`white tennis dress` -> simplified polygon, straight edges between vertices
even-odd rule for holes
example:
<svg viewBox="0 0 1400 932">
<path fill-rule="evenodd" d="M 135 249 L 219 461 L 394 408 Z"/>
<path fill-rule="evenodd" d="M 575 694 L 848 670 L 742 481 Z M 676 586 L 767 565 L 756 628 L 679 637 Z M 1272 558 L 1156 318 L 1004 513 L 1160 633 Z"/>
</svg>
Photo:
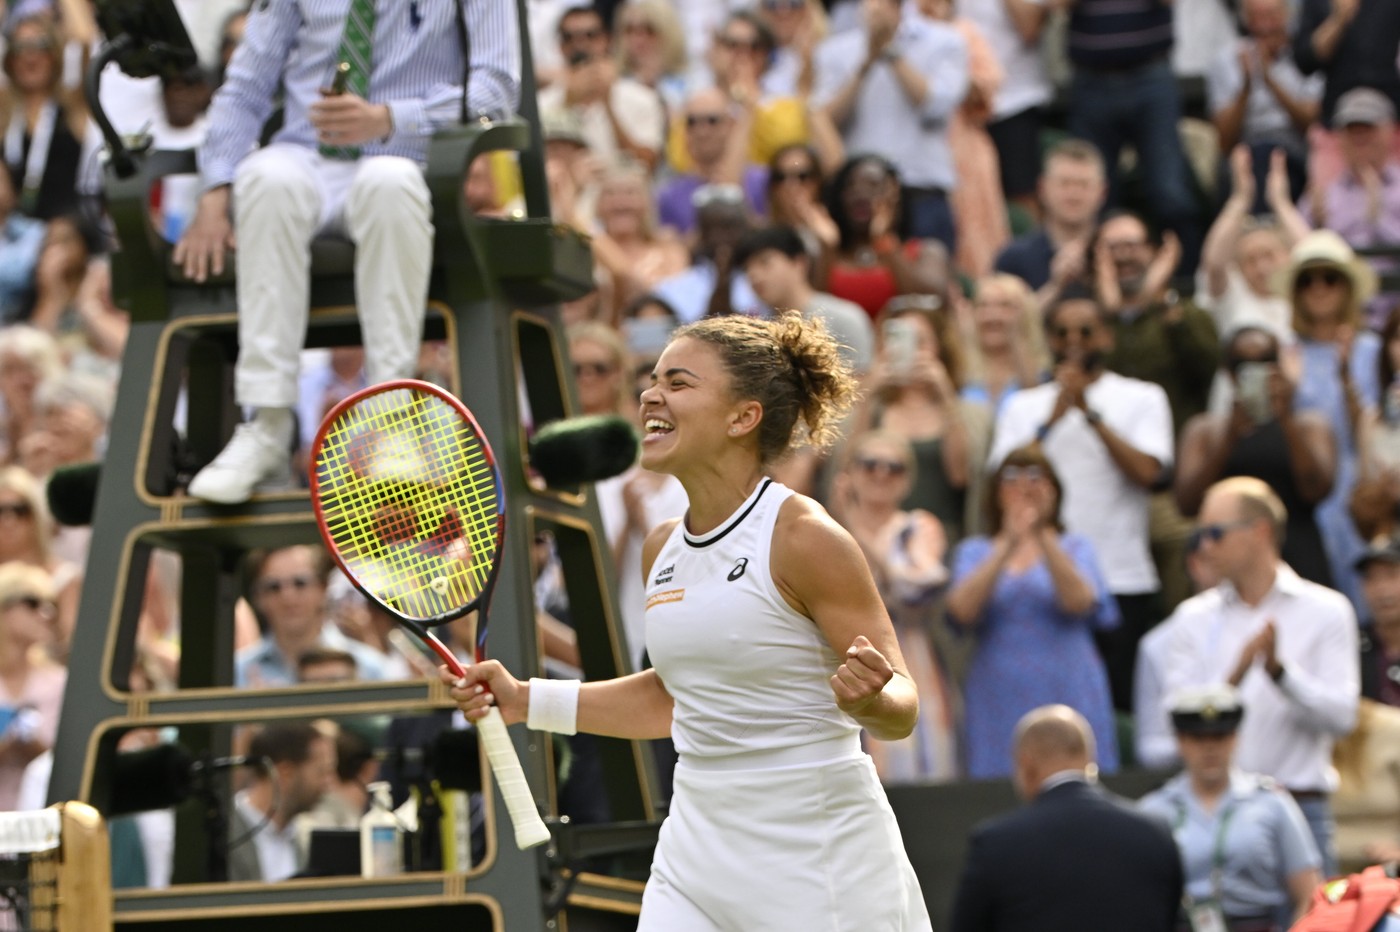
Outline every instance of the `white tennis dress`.
<svg viewBox="0 0 1400 932">
<path fill-rule="evenodd" d="M 770 571 L 771 539 L 780 508 L 793 492 L 767 478 L 730 518 L 705 536 L 692 536 L 679 524 L 656 558 L 647 580 L 646 641 L 650 657 L 675 702 L 672 734 L 679 756 L 670 811 L 662 828 L 642 906 L 639 932 L 857 932 L 906 932 L 931 928 L 918 882 L 904 851 L 899 829 L 869 757 L 860 750 L 858 723 L 838 709 L 828 681 L 841 662 L 813 621 L 791 609 L 778 591 Z"/>
</svg>

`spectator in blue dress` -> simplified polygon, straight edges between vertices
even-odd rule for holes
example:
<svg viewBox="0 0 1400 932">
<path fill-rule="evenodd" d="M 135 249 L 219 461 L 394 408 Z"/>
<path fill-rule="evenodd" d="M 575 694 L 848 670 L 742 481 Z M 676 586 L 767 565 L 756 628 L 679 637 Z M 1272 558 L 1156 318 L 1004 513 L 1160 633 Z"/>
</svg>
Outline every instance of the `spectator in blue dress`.
<svg viewBox="0 0 1400 932">
<path fill-rule="evenodd" d="M 1336 587 L 1350 598 L 1354 606 L 1365 611 L 1355 565 L 1366 549 L 1347 508 L 1357 474 L 1357 431 L 1365 414 L 1378 404 L 1380 395 L 1378 369 L 1380 338 L 1363 326 L 1363 308 L 1376 289 L 1376 274 L 1337 233 L 1320 229 L 1304 236 L 1294 247 L 1279 290 L 1292 303 L 1294 328 L 1299 337 L 1295 351 L 1282 361 L 1297 370 L 1289 375 L 1296 384 L 1294 410 L 1320 412 L 1332 427 L 1336 439 L 1337 469 L 1332 491 L 1315 510 Z"/>
<path fill-rule="evenodd" d="M 968 538 L 956 548 L 952 566 L 953 585 L 946 602 L 949 617 L 978 639 L 965 681 L 965 753 L 968 777 L 999 778 L 1012 773 L 1011 749 L 1017 720 L 1035 707 L 1057 703 L 1070 706 L 1089 720 L 1099 749 L 1099 767 L 1106 772 L 1117 770 L 1119 759 L 1107 673 L 1095 646 L 1093 632 L 1115 627 L 1119 620 L 1116 605 L 1101 574 L 1091 542 L 1081 535 L 1064 533 L 1059 514 L 1062 490 L 1055 470 L 1036 444 L 1011 451 L 994 473 L 988 505 L 989 536 Z"/>
</svg>

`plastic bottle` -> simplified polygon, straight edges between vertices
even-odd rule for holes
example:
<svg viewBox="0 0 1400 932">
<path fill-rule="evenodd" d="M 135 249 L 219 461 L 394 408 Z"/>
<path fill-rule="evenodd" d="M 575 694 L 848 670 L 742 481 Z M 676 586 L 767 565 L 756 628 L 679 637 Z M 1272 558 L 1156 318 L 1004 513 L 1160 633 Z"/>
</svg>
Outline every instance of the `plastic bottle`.
<svg viewBox="0 0 1400 932">
<path fill-rule="evenodd" d="M 402 864 L 403 838 L 401 828 L 392 810 L 392 798 L 388 782 L 375 782 L 368 785 L 371 796 L 371 805 L 360 821 L 361 872 L 363 877 L 382 877 L 400 874 L 403 868 Z"/>
</svg>

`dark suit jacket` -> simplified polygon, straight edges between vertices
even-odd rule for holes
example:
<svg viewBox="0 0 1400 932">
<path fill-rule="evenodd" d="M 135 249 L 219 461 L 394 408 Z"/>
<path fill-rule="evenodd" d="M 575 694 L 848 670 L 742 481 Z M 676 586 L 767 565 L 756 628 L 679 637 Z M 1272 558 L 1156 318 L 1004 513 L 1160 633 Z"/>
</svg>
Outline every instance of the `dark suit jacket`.
<svg viewBox="0 0 1400 932">
<path fill-rule="evenodd" d="M 1094 786 L 1077 781 L 1051 787 L 1023 809 L 985 822 L 973 830 L 953 913 L 952 932 L 1173 932 L 1183 889 L 1183 868 L 1168 825 L 1133 809 L 1130 804 Z"/>
</svg>

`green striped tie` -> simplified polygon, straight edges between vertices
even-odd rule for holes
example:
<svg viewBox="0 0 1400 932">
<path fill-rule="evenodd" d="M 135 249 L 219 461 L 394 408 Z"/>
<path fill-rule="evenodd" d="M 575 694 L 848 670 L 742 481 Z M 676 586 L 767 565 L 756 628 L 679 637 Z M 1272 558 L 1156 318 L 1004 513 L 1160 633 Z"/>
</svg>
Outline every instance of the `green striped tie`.
<svg viewBox="0 0 1400 932">
<path fill-rule="evenodd" d="M 345 81 L 345 91 L 367 99 L 372 58 L 372 43 L 375 20 L 375 0 L 351 0 L 350 9 L 337 56 L 337 63 L 349 66 Z M 358 158 L 361 150 L 356 146 L 323 146 L 319 147 L 322 155 L 328 158 L 350 160 Z"/>
</svg>

